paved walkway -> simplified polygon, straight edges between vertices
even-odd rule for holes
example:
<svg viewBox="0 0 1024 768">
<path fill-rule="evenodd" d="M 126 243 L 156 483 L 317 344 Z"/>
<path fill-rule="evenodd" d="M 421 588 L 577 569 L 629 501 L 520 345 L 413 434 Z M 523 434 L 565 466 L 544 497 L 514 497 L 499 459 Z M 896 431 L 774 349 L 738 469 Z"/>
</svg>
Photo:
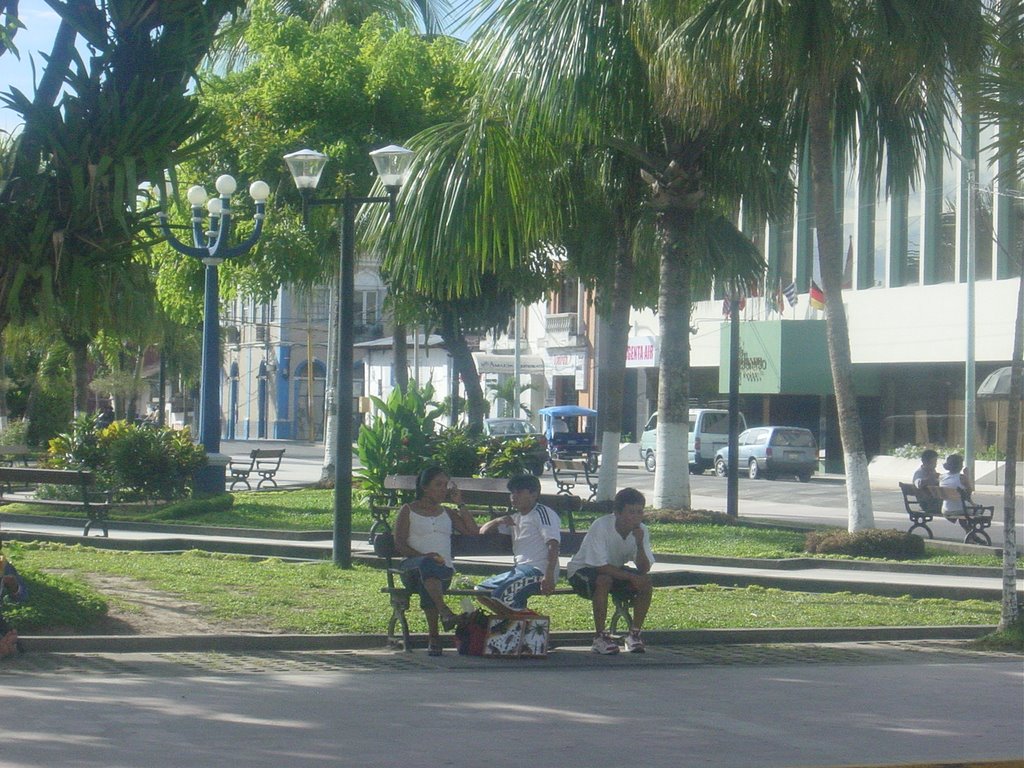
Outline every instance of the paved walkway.
<svg viewBox="0 0 1024 768">
<path fill-rule="evenodd" d="M 1017 766 L 1024 760 L 1022 674 L 1020 658 L 970 652 L 958 644 L 927 642 L 795 646 L 652 647 L 644 656 L 598 657 L 579 649 L 557 650 L 544 660 L 514 661 L 447 655 L 433 659 L 422 653 L 362 652 L 102 654 L 29 654 L 0 664 L 0 679 L 12 724 L 5 731 L 1 762 L 6 766 L 118 766 L 243 765 L 253 768 L 363 766 L 406 768 L 410 765 L 587 768 L 622 765 L 650 768 L 784 768 L 974 764 Z"/>
</svg>

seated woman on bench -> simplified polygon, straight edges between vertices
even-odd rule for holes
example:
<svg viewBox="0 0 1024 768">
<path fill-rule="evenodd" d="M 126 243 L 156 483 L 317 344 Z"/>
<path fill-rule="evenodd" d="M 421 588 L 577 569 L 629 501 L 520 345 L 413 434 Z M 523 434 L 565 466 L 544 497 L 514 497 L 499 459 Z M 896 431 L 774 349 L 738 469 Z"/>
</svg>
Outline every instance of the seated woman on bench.
<svg viewBox="0 0 1024 768">
<path fill-rule="evenodd" d="M 974 488 L 968 471 L 964 466 L 964 457 L 958 454 L 950 454 L 942 465 L 946 472 L 940 477 L 939 486 L 943 490 L 942 513 L 947 519 L 958 522 L 966 532 L 972 529 L 971 523 L 964 519 L 965 511 L 963 500 L 959 493 L 962 489 L 969 498 Z M 949 492 L 944 489 L 954 489 Z"/>
<path fill-rule="evenodd" d="M 441 467 L 433 466 L 423 470 L 417 478 L 416 500 L 403 506 L 398 514 L 395 529 L 395 542 L 398 553 L 406 558 L 399 565 L 403 585 L 418 592 L 428 627 L 428 653 L 433 656 L 441 655 L 442 649 L 439 637 L 439 621 L 446 631 L 455 627 L 457 617 L 444 602 L 444 593 L 450 584 L 454 573 L 451 549 L 451 536 L 454 530 L 464 534 L 477 534 L 479 529 L 472 515 L 461 502 L 461 493 Z M 442 505 L 445 501 L 457 504 L 457 511 Z"/>
</svg>

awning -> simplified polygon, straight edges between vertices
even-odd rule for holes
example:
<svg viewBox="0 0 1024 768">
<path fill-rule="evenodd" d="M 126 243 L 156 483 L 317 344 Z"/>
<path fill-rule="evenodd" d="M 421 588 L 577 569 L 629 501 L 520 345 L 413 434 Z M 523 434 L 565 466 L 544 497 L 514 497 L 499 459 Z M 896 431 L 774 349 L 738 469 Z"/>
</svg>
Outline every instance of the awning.
<svg viewBox="0 0 1024 768">
<path fill-rule="evenodd" d="M 501 355 L 474 351 L 473 356 L 479 374 L 515 374 L 515 355 Z M 543 358 L 537 355 L 520 355 L 519 369 L 521 374 L 543 374 L 545 369 Z"/>
</svg>

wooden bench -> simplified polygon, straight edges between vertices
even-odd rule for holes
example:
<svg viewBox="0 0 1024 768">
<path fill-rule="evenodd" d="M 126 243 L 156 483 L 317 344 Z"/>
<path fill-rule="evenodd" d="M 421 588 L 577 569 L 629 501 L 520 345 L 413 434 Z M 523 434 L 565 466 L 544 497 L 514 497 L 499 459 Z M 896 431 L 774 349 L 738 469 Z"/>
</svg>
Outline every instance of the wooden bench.
<svg viewBox="0 0 1024 768">
<path fill-rule="evenodd" d="M 451 481 L 459 487 L 463 501 L 470 507 L 485 510 L 493 517 L 505 514 L 510 510 L 510 496 L 507 490 L 508 478 L 479 478 L 451 477 Z M 388 496 L 370 507 L 374 519 L 370 534 L 371 543 L 374 533 L 391 529 L 386 517 L 381 520 L 373 510 L 377 509 L 389 517 L 393 507 L 401 501 L 411 500 L 416 487 L 416 475 L 387 475 L 383 485 Z M 581 508 L 582 500 L 577 496 L 561 492 L 557 494 L 540 493 L 539 502 L 553 509 L 570 532 L 576 532 L 576 514 Z"/>
<path fill-rule="evenodd" d="M 29 459 L 35 457 L 37 452 L 31 449 L 26 445 L 0 445 L 0 466 L 5 466 L 12 467 L 19 463 L 24 467 L 28 467 Z"/>
<path fill-rule="evenodd" d="M 558 486 L 558 494 L 570 494 L 577 485 L 585 484 L 589 489 L 590 493 L 586 501 L 590 501 L 595 498 L 598 487 L 598 478 L 596 465 L 589 459 L 556 459 L 550 461 L 553 478 Z"/>
<path fill-rule="evenodd" d="M 900 482 L 899 486 L 903 497 L 905 508 L 912 522 L 908 534 L 918 528 L 923 528 L 928 534 L 929 539 L 934 537 L 928 523 L 938 516 L 960 525 L 965 533 L 964 543 L 971 543 L 991 546 L 991 539 L 986 530 L 991 526 L 995 507 L 974 503 L 966 491 L 956 488 L 918 488 L 914 485 Z M 945 515 L 941 509 L 943 499 L 962 503 L 965 511 L 963 515 Z"/>
<path fill-rule="evenodd" d="M 386 561 L 387 586 L 381 588 L 381 592 L 389 596 L 392 612 L 387 625 L 387 643 L 396 647 L 400 645 L 406 651 L 411 650 L 411 636 L 407 614 L 413 592 L 402 584 L 400 570 L 394 567 L 395 549 L 392 535 L 389 529 L 378 534 L 374 542 L 375 553 Z M 512 556 L 511 537 L 503 534 L 490 533 L 481 536 L 452 534 L 452 557 Z M 629 600 L 612 596 L 614 610 L 609 625 L 609 631 L 616 632 L 620 620 L 627 629 L 632 623 L 632 606 Z M 577 552 L 585 534 L 562 531 L 561 535 L 560 556 L 571 556 Z M 468 596 L 473 597 L 488 596 L 489 592 L 470 589 L 448 589 L 445 595 L 456 597 Z M 554 589 L 554 595 L 576 594 L 570 587 Z M 538 595 L 530 599 L 543 598 Z"/>
<path fill-rule="evenodd" d="M 109 536 L 107 524 L 107 513 L 112 501 L 112 491 L 99 491 L 95 489 L 96 476 L 90 471 L 15 467 L 0 467 L 0 503 L 13 503 L 51 506 L 84 510 L 87 517 L 82 534 L 86 537 L 94 524 L 101 528 L 105 537 Z M 47 499 L 38 497 L 39 485 L 72 486 L 76 488 L 77 499 Z"/>
<path fill-rule="evenodd" d="M 258 474 L 261 478 L 257 485 L 257 489 L 261 489 L 265 482 L 271 482 L 276 489 L 277 485 L 275 477 L 286 449 L 255 449 L 250 452 L 248 459 L 230 459 L 228 469 L 231 479 L 229 490 L 234 490 L 236 484 L 245 483 L 247 490 L 251 490 L 249 476 L 254 473 Z"/>
</svg>

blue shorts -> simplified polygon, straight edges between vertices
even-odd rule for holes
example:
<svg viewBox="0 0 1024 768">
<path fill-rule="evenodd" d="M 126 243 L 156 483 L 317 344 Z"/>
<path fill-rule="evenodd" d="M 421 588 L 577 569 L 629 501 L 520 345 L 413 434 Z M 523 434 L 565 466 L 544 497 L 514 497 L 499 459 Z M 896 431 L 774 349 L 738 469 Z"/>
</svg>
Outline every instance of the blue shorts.
<svg viewBox="0 0 1024 768">
<path fill-rule="evenodd" d="M 476 585 L 475 589 L 479 591 L 490 591 L 492 598 L 514 610 L 524 610 L 527 606 L 527 601 L 529 597 L 540 593 L 544 573 L 536 567 L 528 566 L 517 566 L 508 572 L 494 576 Z"/>
<path fill-rule="evenodd" d="M 432 556 L 421 555 L 404 559 L 397 567 L 401 572 L 401 580 L 405 587 L 419 594 L 421 607 L 428 609 L 434 609 L 435 607 L 432 599 L 424 587 L 425 580 L 432 578 L 438 579 L 442 585 L 442 590 L 447 590 L 454 575 L 454 569 L 437 562 Z"/>
</svg>

